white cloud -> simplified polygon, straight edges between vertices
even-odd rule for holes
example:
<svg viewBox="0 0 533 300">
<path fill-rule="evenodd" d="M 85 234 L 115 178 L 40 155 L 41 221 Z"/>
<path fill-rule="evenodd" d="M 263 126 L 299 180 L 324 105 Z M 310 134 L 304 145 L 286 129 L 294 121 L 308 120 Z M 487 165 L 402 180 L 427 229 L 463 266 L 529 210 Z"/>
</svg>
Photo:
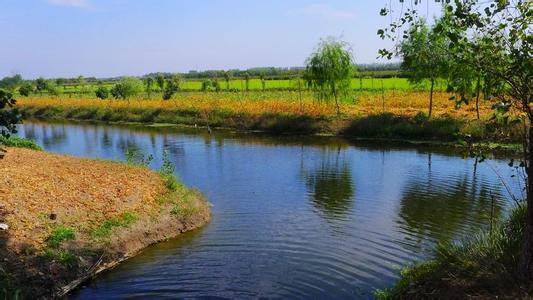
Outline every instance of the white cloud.
<svg viewBox="0 0 533 300">
<path fill-rule="evenodd" d="M 60 6 L 65 6 L 81 8 L 85 8 L 89 7 L 89 3 L 88 0 L 47 0 L 48 3 L 53 5 Z"/>
<path fill-rule="evenodd" d="M 327 4 L 322 4 L 316 3 L 318 4 L 311 4 L 305 7 L 301 11 L 301 13 L 310 16 L 320 17 L 328 19 L 337 20 L 351 20 L 356 19 L 357 15 L 354 11 L 338 9 L 331 6 Z"/>
</svg>

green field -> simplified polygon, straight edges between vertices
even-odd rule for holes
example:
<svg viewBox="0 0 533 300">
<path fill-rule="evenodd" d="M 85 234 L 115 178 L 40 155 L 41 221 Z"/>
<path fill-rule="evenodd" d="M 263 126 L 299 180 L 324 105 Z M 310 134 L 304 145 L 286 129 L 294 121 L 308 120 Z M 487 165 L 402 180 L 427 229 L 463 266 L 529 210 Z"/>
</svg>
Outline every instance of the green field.
<svg viewBox="0 0 533 300">
<path fill-rule="evenodd" d="M 351 86 L 353 90 L 373 91 L 378 92 L 383 90 L 388 91 L 396 90 L 399 91 L 421 91 L 429 89 L 429 83 L 424 83 L 417 85 L 410 84 L 406 78 L 355 78 L 351 80 Z M 59 86 L 59 92 L 68 94 L 75 93 L 83 94 L 93 93 L 100 84 L 110 89 L 116 82 L 109 81 L 101 83 L 87 83 L 83 85 L 67 84 Z M 277 79 L 275 80 L 265 80 L 264 89 L 269 90 L 298 90 L 297 80 Z M 242 79 L 236 79 L 230 80 L 229 85 L 226 81 L 218 79 L 220 90 L 234 90 L 232 91 L 246 90 L 246 80 Z M 202 80 L 182 80 L 180 87 L 182 91 L 198 91 L 202 90 Z M 263 82 L 259 79 L 250 79 L 248 85 L 248 89 L 254 91 L 259 91 L 263 90 Z M 443 91 L 446 87 L 445 81 L 439 81 L 434 89 L 437 91 Z M 155 83 L 152 88 L 154 92 L 161 92 Z"/>
</svg>

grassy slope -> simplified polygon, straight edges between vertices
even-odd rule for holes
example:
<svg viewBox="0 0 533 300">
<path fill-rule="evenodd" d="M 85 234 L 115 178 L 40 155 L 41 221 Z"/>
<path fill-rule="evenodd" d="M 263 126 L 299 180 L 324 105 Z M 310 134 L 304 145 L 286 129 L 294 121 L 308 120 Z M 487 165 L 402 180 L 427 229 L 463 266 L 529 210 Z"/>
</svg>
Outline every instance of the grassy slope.
<svg viewBox="0 0 533 300">
<path fill-rule="evenodd" d="M 496 226 L 492 233 L 488 232 L 479 235 L 470 240 L 459 243 L 445 244 L 439 245 L 436 250 L 434 259 L 404 269 L 401 273 L 401 278 L 393 288 L 376 292 L 375 297 L 379 299 L 462 299 L 471 297 L 478 298 L 528 298 L 533 291 L 533 286 L 521 279 L 518 269 L 523 242 L 522 238 L 526 219 L 526 206 L 523 202 L 513 210 L 507 220 Z"/>
<path fill-rule="evenodd" d="M 169 190 L 167 180 L 149 169 L 112 162 L 88 160 L 24 149 L 9 148 L 5 158 L 0 161 L 0 181 L 4 182 L 0 189 L 0 222 L 8 224 L 10 228 L 5 232 L 0 232 L 0 251 L 7 260 L 0 261 L 0 298 L 9 297 L 18 292 L 27 297 L 60 295 L 76 285 L 76 280 L 106 269 L 118 262 L 135 254 L 143 248 L 156 242 L 170 238 L 184 231 L 199 227 L 209 220 L 209 207 L 199 192 L 190 190 L 177 182 Z M 67 290 L 59 288 L 75 281 Z"/>
</svg>

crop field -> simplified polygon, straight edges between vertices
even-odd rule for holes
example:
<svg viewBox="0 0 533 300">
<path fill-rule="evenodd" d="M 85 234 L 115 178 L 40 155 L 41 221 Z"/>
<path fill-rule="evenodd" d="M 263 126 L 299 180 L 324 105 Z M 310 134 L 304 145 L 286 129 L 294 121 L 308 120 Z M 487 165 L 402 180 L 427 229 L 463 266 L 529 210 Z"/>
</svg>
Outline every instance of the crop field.
<svg viewBox="0 0 533 300">
<path fill-rule="evenodd" d="M 336 116 L 335 106 L 332 102 L 318 101 L 312 92 L 302 92 L 301 97 L 299 92 L 293 91 L 237 92 L 223 92 L 179 92 L 170 100 L 162 100 L 157 94 L 150 97 L 140 97 L 128 100 L 101 100 L 94 97 L 73 96 L 72 98 L 61 96 L 54 97 L 48 96 L 21 97 L 18 101 L 19 106 L 70 108 L 76 107 L 93 108 L 121 108 L 159 110 L 185 110 L 206 113 L 213 111 L 225 112 L 233 114 L 282 114 L 303 115 L 317 117 Z M 341 114 L 346 117 L 388 113 L 404 116 L 413 116 L 420 112 L 428 113 L 428 92 L 387 91 L 383 93 L 371 92 L 356 92 L 341 104 Z M 476 118 L 475 108 L 473 104 L 465 105 L 456 109 L 454 101 L 449 100 L 450 94 L 437 91 L 434 95 L 434 105 L 433 112 L 435 116 L 450 116 L 460 118 Z M 491 102 L 481 101 L 480 106 L 480 111 L 482 118 L 487 118 L 492 114 Z"/>
</svg>

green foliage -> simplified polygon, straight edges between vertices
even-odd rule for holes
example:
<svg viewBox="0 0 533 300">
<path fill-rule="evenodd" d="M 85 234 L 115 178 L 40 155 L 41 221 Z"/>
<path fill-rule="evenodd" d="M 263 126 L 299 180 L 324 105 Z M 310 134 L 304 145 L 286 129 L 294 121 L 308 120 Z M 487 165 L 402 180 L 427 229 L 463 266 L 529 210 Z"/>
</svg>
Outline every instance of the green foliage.
<svg viewBox="0 0 533 300">
<path fill-rule="evenodd" d="M 480 234 L 472 239 L 457 243 L 439 244 L 435 252 L 435 259 L 406 268 L 401 273 L 401 278 L 392 289 L 377 291 L 374 296 L 381 299 L 402 298 L 408 295 L 417 298 L 433 295 L 464 295 L 468 292 L 483 290 L 492 295 L 520 293 L 519 265 L 526 221 L 527 208 L 525 203 L 519 203 L 511 212 L 507 220 L 498 224 L 492 231 Z"/>
<path fill-rule="evenodd" d="M 339 98 L 346 98 L 350 90 L 351 79 L 355 72 L 354 60 L 351 50 L 345 42 L 330 38 L 326 40 L 322 40 L 312 55 L 307 59 L 306 66 L 306 71 L 313 86 L 317 91 L 320 99 L 334 99 L 338 113 L 340 113 Z"/>
<path fill-rule="evenodd" d="M 65 241 L 74 240 L 75 238 L 75 233 L 73 229 L 72 228 L 61 225 L 54 229 L 54 230 L 47 240 L 48 247 L 55 249 L 59 248 L 60 245 Z"/>
<path fill-rule="evenodd" d="M 16 133 L 16 124 L 21 121 L 21 117 L 17 109 L 15 108 L 16 100 L 14 99 L 12 94 L 4 90 L 0 89 L 0 136 L 7 138 L 9 138 L 11 133 Z M 2 160 L 4 151 L 1 147 L 0 150 L 0 158 Z M 0 145 L 4 144 L 0 140 Z"/>
<path fill-rule="evenodd" d="M 43 151 L 43 148 L 33 140 L 22 138 L 15 136 L 10 136 L 9 138 L 2 136 L 0 136 L 0 144 L 10 147 L 25 148 L 34 150 Z"/>
<path fill-rule="evenodd" d="M 95 92 L 96 97 L 103 100 L 107 99 L 109 96 L 109 91 L 106 87 L 102 86 L 99 86 Z"/>
<path fill-rule="evenodd" d="M 93 233 L 94 237 L 101 238 L 109 238 L 114 228 L 119 227 L 127 227 L 129 226 L 138 220 L 138 216 L 134 214 L 129 212 L 125 212 L 120 218 L 115 218 L 104 221 L 102 225 L 96 229 Z"/>
<path fill-rule="evenodd" d="M 4 90 L 0 89 L 0 135 L 5 137 L 9 137 L 10 133 L 16 133 L 16 129 L 15 125 L 20 121 L 20 116 L 18 111 L 15 107 L 16 101 L 13 97 L 12 93 L 10 93 Z"/>
<path fill-rule="evenodd" d="M 55 81 L 51 80 L 48 80 L 46 84 L 46 91 L 47 91 L 49 95 L 57 96 L 61 93 L 60 92 L 57 85 Z"/>
<path fill-rule="evenodd" d="M 33 94 L 34 89 L 33 85 L 29 82 L 24 82 L 19 89 L 19 93 L 21 96 L 28 97 L 32 92 Z"/>
<path fill-rule="evenodd" d="M 403 60 L 401 66 L 402 70 L 407 74 L 410 81 L 416 84 L 420 83 L 424 80 L 435 80 L 440 77 L 445 77 L 447 68 L 448 58 L 445 49 L 445 37 L 436 33 L 428 27 L 426 21 L 422 19 L 418 22 L 413 24 L 409 30 L 410 34 L 401 44 L 399 54 Z"/>
<path fill-rule="evenodd" d="M 168 150 L 164 150 L 163 153 L 163 162 L 159 172 L 165 181 L 165 184 L 168 189 L 172 191 L 176 191 L 180 184 L 178 180 L 174 174 L 175 168 L 172 162 L 169 158 Z"/>
<path fill-rule="evenodd" d="M 110 92 L 112 96 L 116 99 L 124 99 L 124 100 L 137 95 L 142 92 L 143 88 L 143 84 L 139 79 L 132 77 L 123 77 L 118 83 L 114 85 Z"/>
<path fill-rule="evenodd" d="M 181 77 L 177 75 L 172 78 L 167 80 L 166 81 L 166 86 L 164 89 L 163 96 L 163 100 L 170 100 L 175 93 L 179 91 L 181 84 Z"/>
<path fill-rule="evenodd" d="M 147 77 L 142 81 L 144 81 L 145 89 L 148 96 L 150 96 L 151 95 L 154 83 L 154 79 L 151 77 Z"/>
<path fill-rule="evenodd" d="M 42 92 L 46 91 L 48 86 L 48 82 L 42 77 L 40 77 L 35 81 L 36 91 L 37 91 L 42 94 Z"/>
<path fill-rule="evenodd" d="M 22 84 L 23 80 L 20 74 L 14 74 L 16 75 L 10 76 L 4 77 L 4 78 L 0 80 L 0 88 L 9 90 L 13 92 L 16 88 Z"/>
<path fill-rule="evenodd" d="M 160 90 L 163 91 L 165 86 L 165 80 L 164 76 L 163 76 L 160 74 L 158 74 L 155 79 L 156 82 Z"/>
<path fill-rule="evenodd" d="M 132 149 L 128 149 L 125 151 L 126 161 L 128 165 L 129 165 L 141 167 L 149 167 L 150 164 L 153 159 L 153 155 L 150 155 L 146 156 L 140 151 Z"/>
</svg>

